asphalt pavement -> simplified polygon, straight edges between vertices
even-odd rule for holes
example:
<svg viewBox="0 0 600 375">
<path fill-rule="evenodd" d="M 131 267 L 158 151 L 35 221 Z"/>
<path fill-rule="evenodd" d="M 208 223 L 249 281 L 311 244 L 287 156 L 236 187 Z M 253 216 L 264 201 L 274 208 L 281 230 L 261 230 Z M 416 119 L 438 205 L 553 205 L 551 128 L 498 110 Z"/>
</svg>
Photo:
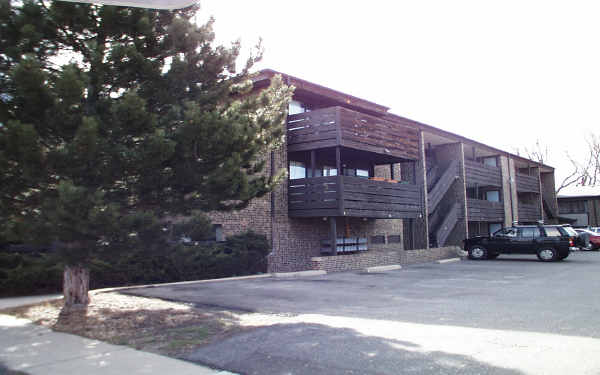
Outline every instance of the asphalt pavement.
<svg viewBox="0 0 600 375">
<path fill-rule="evenodd" d="M 244 374 L 557 374 L 600 374 L 600 257 L 599 252 L 576 252 L 563 262 L 543 263 L 530 256 L 504 256 L 488 261 L 465 261 L 443 264 L 431 263 L 404 267 L 400 270 L 381 273 L 352 272 L 290 279 L 270 278 L 136 289 L 132 293 L 251 313 L 273 314 L 282 318 L 277 324 L 259 328 L 215 342 L 192 353 L 188 360 Z"/>
</svg>

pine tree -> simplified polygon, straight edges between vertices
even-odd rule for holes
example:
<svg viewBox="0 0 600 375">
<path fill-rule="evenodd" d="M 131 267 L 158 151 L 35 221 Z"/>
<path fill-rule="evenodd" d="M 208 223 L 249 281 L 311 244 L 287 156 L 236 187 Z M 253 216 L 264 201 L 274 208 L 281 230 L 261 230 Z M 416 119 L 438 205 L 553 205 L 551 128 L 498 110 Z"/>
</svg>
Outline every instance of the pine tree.
<svg viewBox="0 0 600 375">
<path fill-rule="evenodd" d="M 213 20 L 202 26 L 194 22 L 197 6 L 174 12 L 133 8 L 32 0 L 11 2 L 0 0 L 0 218 L 13 235 L 29 241 L 54 243 L 66 264 L 64 292 L 67 306 L 88 303 L 89 262 L 96 257 L 126 250 L 133 238 L 147 240 L 159 235 L 162 218 L 172 215 L 188 215 L 193 211 L 243 209 L 252 199 L 270 192 L 281 178 L 281 174 L 270 176 L 264 172 L 267 153 L 279 147 L 284 137 L 284 123 L 291 90 L 276 78 L 267 90 L 256 92 L 251 83 L 251 69 L 261 56 L 260 44 L 241 69 L 236 66 L 240 50 L 239 41 L 228 48 L 214 45 Z"/>
</svg>

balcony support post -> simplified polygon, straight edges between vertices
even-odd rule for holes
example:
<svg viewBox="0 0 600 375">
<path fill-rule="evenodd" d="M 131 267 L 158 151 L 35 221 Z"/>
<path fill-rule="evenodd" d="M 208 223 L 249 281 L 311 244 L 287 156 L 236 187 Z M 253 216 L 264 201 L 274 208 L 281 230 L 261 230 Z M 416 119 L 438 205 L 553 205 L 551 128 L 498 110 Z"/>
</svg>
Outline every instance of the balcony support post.
<svg viewBox="0 0 600 375">
<path fill-rule="evenodd" d="M 337 234 L 336 217 L 329 217 L 330 229 L 330 244 L 332 252 L 332 255 L 337 255 Z"/>
<path fill-rule="evenodd" d="M 340 176 L 342 175 L 341 155 L 341 153 L 340 146 L 336 146 L 336 161 L 337 175 Z"/>
<path fill-rule="evenodd" d="M 311 150 L 310 153 L 310 172 L 309 177 L 316 177 L 315 173 L 316 167 L 316 150 Z"/>
</svg>

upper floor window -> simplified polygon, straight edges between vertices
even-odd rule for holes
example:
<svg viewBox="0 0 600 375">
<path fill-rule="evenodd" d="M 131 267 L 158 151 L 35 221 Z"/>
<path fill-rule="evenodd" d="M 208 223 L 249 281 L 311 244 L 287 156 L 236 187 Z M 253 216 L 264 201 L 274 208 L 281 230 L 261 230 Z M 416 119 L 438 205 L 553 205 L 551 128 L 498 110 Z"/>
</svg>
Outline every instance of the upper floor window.
<svg viewBox="0 0 600 375">
<path fill-rule="evenodd" d="M 484 165 L 496 167 L 498 166 L 497 163 L 497 157 L 495 156 L 491 157 L 484 157 L 482 160 Z"/>
<path fill-rule="evenodd" d="M 500 195 L 499 191 L 495 190 L 493 191 L 488 191 L 485 193 L 485 197 L 487 201 L 498 202 L 500 202 Z"/>
<path fill-rule="evenodd" d="M 322 172 L 322 176 L 336 176 L 337 174 L 337 168 L 330 166 L 323 166 Z"/>
<path fill-rule="evenodd" d="M 301 179 L 306 178 L 306 168 L 305 163 L 297 161 L 290 161 L 289 164 L 289 179 Z"/>
<path fill-rule="evenodd" d="M 296 100 L 291 100 L 289 104 L 288 111 L 288 115 L 292 115 L 306 112 L 308 111 L 304 103 L 300 102 Z"/>
</svg>

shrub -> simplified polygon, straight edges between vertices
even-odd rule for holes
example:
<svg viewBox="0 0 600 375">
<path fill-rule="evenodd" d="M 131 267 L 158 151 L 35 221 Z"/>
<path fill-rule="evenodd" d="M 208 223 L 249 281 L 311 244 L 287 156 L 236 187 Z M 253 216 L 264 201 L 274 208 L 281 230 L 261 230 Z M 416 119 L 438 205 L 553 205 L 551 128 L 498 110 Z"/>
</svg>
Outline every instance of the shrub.
<svg viewBox="0 0 600 375">
<path fill-rule="evenodd" d="M 93 260 L 90 269 L 91 275 L 90 280 L 92 289 L 105 287 L 206 279 L 254 274 L 266 271 L 266 257 L 269 252 L 270 246 L 265 236 L 250 232 L 230 237 L 223 243 L 216 242 L 191 246 L 161 246 L 157 248 L 150 247 L 133 249 L 123 254 L 112 262 Z M 60 292 L 62 284 L 62 267 L 51 254 L 14 254 L 0 253 L 0 296 L 8 296 Z"/>
</svg>

